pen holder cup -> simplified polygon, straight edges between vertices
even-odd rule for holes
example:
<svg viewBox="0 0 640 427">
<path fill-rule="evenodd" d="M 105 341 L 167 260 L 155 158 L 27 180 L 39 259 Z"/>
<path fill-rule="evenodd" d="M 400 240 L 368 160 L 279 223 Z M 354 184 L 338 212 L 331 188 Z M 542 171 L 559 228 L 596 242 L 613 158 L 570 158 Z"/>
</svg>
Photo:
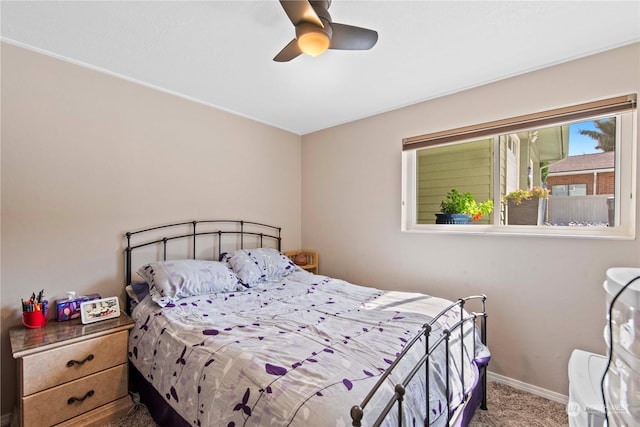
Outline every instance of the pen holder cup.
<svg viewBox="0 0 640 427">
<path fill-rule="evenodd" d="M 22 312 L 22 321 L 23 325 L 27 328 L 33 329 L 43 327 L 46 325 L 46 319 L 45 312 L 40 310 L 41 311 Z"/>
</svg>

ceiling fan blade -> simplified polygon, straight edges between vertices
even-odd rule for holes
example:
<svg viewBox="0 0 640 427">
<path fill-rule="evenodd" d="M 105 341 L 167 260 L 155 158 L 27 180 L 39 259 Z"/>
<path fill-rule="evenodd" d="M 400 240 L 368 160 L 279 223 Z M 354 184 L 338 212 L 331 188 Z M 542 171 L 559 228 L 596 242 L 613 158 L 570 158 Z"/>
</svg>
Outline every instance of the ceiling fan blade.
<svg viewBox="0 0 640 427">
<path fill-rule="evenodd" d="M 331 43 L 328 49 L 349 50 L 366 50 L 372 48 L 376 43 L 378 39 L 378 34 L 376 31 L 359 27 L 336 23 L 332 23 L 333 34 L 331 39 Z"/>
<path fill-rule="evenodd" d="M 299 56 L 302 52 L 298 46 L 296 38 L 294 39 L 286 45 L 273 59 L 274 61 L 279 62 L 287 62 Z"/>
<path fill-rule="evenodd" d="M 285 12 L 295 27 L 301 23 L 305 22 L 314 24 L 322 28 L 325 28 L 312 6 L 308 0 L 279 0 Z"/>
</svg>

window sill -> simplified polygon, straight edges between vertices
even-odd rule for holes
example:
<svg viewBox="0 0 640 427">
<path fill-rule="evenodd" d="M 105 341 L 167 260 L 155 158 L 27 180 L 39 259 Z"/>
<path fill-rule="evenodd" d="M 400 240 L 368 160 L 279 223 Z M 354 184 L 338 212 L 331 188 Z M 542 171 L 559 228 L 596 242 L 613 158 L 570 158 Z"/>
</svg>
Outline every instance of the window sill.
<svg viewBox="0 0 640 427">
<path fill-rule="evenodd" d="M 497 236 L 528 237 L 575 238 L 584 239 L 625 240 L 635 240 L 635 230 L 628 230 L 612 227 L 568 227 L 512 226 L 479 225 L 475 224 L 466 225 L 464 224 L 428 224 L 426 225 L 414 225 L 410 227 L 403 226 L 402 232 L 413 233 L 436 234 L 478 235 Z"/>
</svg>

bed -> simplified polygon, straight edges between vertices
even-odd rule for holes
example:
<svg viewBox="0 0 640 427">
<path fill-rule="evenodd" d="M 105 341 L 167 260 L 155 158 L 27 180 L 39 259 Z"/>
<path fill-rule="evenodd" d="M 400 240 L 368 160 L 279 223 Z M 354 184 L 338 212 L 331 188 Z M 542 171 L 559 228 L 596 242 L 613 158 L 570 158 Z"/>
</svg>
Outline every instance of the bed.
<svg viewBox="0 0 640 427">
<path fill-rule="evenodd" d="M 485 295 L 472 296 L 453 301 L 423 294 L 386 291 L 304 271 L 281 253 L 281 228 L 248 221 L 207 220 L 182 222 L 142 229 L 125 234 L 124 265 L 129 308 L 136 325 L 129 337 L 129 354 L 135 386 L 157 424 L 171 426 L 334 426 L 467 425 L 477 407 L 486 408 L 486 368 L 491 356 L 486 346 Z"/>
</svg>

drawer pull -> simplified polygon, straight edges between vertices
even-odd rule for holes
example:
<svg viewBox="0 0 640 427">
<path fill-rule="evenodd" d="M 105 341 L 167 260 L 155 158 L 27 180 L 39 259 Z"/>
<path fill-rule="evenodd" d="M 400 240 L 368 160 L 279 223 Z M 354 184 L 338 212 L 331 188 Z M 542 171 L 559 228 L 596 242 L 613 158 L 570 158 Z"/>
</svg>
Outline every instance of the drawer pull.
<svg viewBox="0 0 640 427">
<path fill-rule="evenodd" d="M 68 404 L 69 405 L 70 405 L 76 402 L 82 402 L 87 398 L 92 396 L 95 394 L 94 390 L 89 390 L 84 396 L 80 398 L 74 397 L 69 398 L 67 402 Z"/>
<path fill-rule="evenodd" d="M 71 360 L 66 363 L 67 367 L 72 367 L 77 364 L 78 365 L 83 365 L 85 362 L 90 361 L 94 359 L 94 355 L 93 354 L 89 354 L 85 359 L 81 361 Z"/>
</svg>

